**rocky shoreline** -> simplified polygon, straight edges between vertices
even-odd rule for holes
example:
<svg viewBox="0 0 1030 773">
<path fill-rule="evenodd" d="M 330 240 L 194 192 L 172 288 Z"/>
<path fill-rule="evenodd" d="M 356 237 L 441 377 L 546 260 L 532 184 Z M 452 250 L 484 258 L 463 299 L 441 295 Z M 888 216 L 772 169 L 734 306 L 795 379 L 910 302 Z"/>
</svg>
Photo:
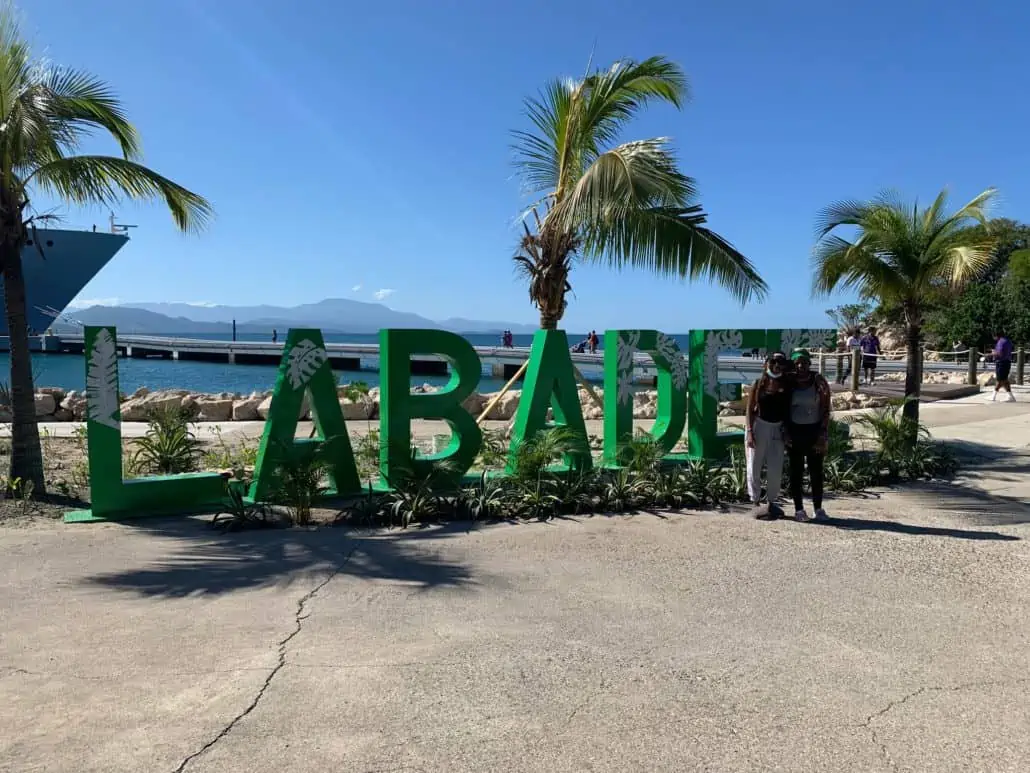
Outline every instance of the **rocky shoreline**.
<svg viewBox="0 0 1030 773">
<path fill-rule="evenodd" d="M 266 420 L 271 403 L 271 391 L 253 393 L 246 395 L 227 393 L 198 393 L 180 389 L 150 390 L 143 387 L 121 401 L 122 420 L 126 422 L 147 422 L 156 410 L 181 409 L 195 422 L 261 421 Z M 86 397 L 84 391 L 68 391 L 54 387 L 42 387 L 37 390 L 35 397 L 37 419 L 44 422 L 83 421 L 86 409 Z M 373 388 L 358 394 L 353 386 L 343 384 L 337 391 L 345 420 L 376 420 L 379 416 L 379 388 Z M 840 411 L 874 408 L 885 405 L 888 399 L 857 392 L 844 391 L 833 395 L 833 410 Z M 633 414 L 635 419 L 654 419 L 657 412 L 657 390 L 642 390 L 633 395 Z M 521 390 L 510 390 L 491 409 L 487 420 L 506 421 L 514 417 L 521 395 Z M 469 413 L 478 417 L 497 394 L 475 392 L 463 402 Z M 580 387 L 579 396 L 585 419 L 601 419 L 604 411 L 592 399 L 586 390 Z M 964 374 L 942 372 L 924 374 L 925 383 L 964 383 Z M 743 415 L 744 399 L 720 403 L 720 416 Z M 433 392 L 437 387 L 427 384 L 414 388 L 415 392 Z M 0 421 L 10 421 L 10 410 L 0 406 Z M 300 416 L 302 420 L 310 417 L 310 410 L 305 399 Z M 882 381 L 894 381 L 903 374 L 886 374 Z M 597 397 L 603 397 L 603 388 L 594 388 Z M 742 393 L 745 399 L 750 386 L 745 385 Z"/>
</svg>

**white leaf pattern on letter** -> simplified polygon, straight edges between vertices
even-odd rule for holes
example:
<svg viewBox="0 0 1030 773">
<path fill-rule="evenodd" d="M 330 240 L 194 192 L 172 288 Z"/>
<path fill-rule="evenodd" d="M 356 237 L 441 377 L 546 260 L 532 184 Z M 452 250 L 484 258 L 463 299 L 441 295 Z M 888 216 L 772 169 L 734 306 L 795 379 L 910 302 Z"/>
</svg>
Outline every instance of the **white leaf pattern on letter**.
<svg viewBox="0 0 1030 773">
<path fill-rule="evenodd" d="M 318 369 L 329 359 L 325 350 L 308 339 L 301 339 L 290 351 L 288 357 L 287 376 L 294 390 L 305 386 Z"/>
<path fill-rule="evenodd" d="M 87 415 L 89 420 L 117 430 L 121 424 L 115 415 L 119 410 L 119 398 L 117 386 L 118 371 L 117 352 L 114 340 L 109 331 L 105 328 L 98 331 L 94 341 L 87 372 L 86 386 L 87 400 Z"/>
<path fill-rule="evenodd" d="M 721 351 L 740 349 L 743 339 L 741 330 L 727 330 L 725 331 L 712 331 L 707 334 L 705 353 L 704 386 L 706 394 L 718 400 L 719 396 L 718 389 L 718 356 Z"/>
<path fill-rule="evenodd" d="M 659 332 L 657 336 L 656 347 L 659 353 L 667 361 L 670 368 L 673 382 L 676 389 L 684 389 L 687 385 L 689 378 L 689 367 L 686 359 L 673 338 L 663 333 Z"/>
<path fill-rule="evenodd" d="M 793 350 L 807 345 L 809 337 L 807 330 L 799 329 L 785 329 L 781 331 L 781 350 L 789 357 Z"/>
<path fill-rule="evenodd" d="M 627 337 L 619 336 L 617 344 L 617 368 L 618 372 L 617 387 L 617 403 L 623 405 L 633 400 L 633 378 L 634 356 L 639 344 L 640 336 L 640 331 L 629 331 Z"/>
</svg>

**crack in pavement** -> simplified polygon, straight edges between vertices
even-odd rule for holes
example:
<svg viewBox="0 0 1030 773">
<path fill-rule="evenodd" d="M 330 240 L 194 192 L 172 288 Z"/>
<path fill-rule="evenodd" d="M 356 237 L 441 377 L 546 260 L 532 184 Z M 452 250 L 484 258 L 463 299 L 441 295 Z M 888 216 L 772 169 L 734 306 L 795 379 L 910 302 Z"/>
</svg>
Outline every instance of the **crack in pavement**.
<svg viewBox="0 0 1030 773">
<path fill-rule="evenodd" d="M 255 710 L 276 675 L 285 667 L 288 644 L 303 630 L 303 621 L 309 617 L 311 613 L 305 614 L 306 605 L 332 580 L 339 574 L 357 549 L 356 543 L 328 576 L 298 600 L 294 618 L 295 627 L 287 636 L 278 642 L 278 661 L 268 674 L 251 702 L 238 714 L 213 738 L 196 751 L 188 756 L 174 769 L 173 773 L 183 773 L 192 762 L 212 748 L 228 735 L 238 723 Z"/>
<path fill-rule="evenodd" d="M 929 693 L 958 692 L 970 689 L 995 687 L 1007 685 L 1016 685 L 1030 682 L 1030 677 L 1010 680 L 990 680 L 974 682 L 951 686 L 929 687 L 922 687 L 907 694 L 896 700 L 891 701 L 882 709 L 868 716 L 858 727 L 869 732 L 872 742 L 878 746 L 883 757 L 892 770 L 898 770 L 898 764 L 893 758 L 886 744 L 879 736 L 873 722 L 908 702 Z"/>
</svg>

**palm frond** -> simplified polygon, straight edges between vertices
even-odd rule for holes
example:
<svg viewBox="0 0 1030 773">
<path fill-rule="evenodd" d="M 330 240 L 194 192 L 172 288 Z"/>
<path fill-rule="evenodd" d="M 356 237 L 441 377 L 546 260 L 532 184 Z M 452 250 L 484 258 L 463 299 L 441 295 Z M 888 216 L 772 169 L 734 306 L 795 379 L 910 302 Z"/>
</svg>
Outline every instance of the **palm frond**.
<svg viewBox="0 0 1030 773">
<path fill-rule="evenodd" d="M 565 228 L 573 230 L 598 220 L 614 220 L 624 214 L 652 207 L 674 207 L 686 205 L 697 194 L 694 181 L 679 171 L 676 159 L 668 145 L 668 138 L 655 138 L 620 145 L 600 155 L 582 175 L 569 195 L 556 205 L 553 216 Z"/>
<path fill-rule="evenodd" d="M 845 226 L 858 226 L 864 219 L 869 208 L 869 203 L 852 200 L 843 200 L 833 204 L 821 211 L 817 217 L 816 228 L 817 238 L 822 238 L 838 227 Z"/>
<path fill-rule="evenodd" d="M 629 59 L 618 60 L 606 71 L 598 71 L 585 79 L 582 131 L 581 141 L 595 156 L 616 140 L 622 127 L 650 102 L 659 100 L 680 108 L 689 97 L 687 78 L 680 66 L 664 57 L 654 56 L 639 62 Z"/>
<path fill-rule="evenodd" d="M 137 160 L 140 156 L 140 139 L 134 126 L 130 123 L 121 103 L 113 91 L 105 82 L 86 72 L 79 70 L 62 68 L 51 71 L 42 82 L 51 103 L 48 108 L 52 128 L 75 132 L 86 131 L 97 128 L 107 131 L 118 143 L 125 159 Z M 74 146 L 77 142 L 69 141 L 69 145 Z"/>
<path fill-rule="evenodd" d="M 42 189 L 65 200 L 80 204 L 112 204 L 124 198 L 137 199 L 161 199 L 169 208 L 176 226 L 187 232 L 200 231 L 212 217 L 212 208 L 205 199 L 142 165 L 126 159 L 106 156 L 74 156 L 53 161 L 37 169 L 27 182 L 34 182 Z"/>
<path fill-rule="evenodd" d="M 813 253 L 813 295 L 826 295 L 839 290 L 856 290 L 861 296 L 873 298 L 895 297 L 904 291 L 904 281 L 895 268 L 865 245 L 861 239 L 853 243 L 831 233 L 819 241 Z"/>
<path fill-rule="evenodd" d="M 767 286 L 748 259 L 722 237 L 703 226 L 707 219 L 699 206 L 689 207 L 658 207 L 624 211 L 618 218 L 592 223 L 585 234 L 584 257 L 618 268 L 629 266 L 646 269 L 656 274 L 711 281 L 724 287 L 741 303 L 763 299 L 767 293 Z"/>
</svg>

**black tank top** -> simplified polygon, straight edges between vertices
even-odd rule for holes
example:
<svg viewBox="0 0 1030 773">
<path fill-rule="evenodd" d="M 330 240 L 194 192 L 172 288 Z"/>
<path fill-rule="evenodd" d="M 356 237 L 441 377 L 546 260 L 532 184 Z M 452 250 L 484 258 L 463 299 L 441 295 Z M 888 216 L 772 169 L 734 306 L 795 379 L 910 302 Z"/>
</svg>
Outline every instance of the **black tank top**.
<svg viewBox="0 0 1030 773">
<path fill-rule="evenodd" d="M 787 421 L 790 413 L 791 404 L 789 391 L 781 386 L 777 391 L 772 391 L 772 385 L 767 389 L 759 391 L 757 402 L 757 416 L 764 421 L 775 423 Z M 760 381 L 754 388 L 759 389 Z"/>
</svg>

